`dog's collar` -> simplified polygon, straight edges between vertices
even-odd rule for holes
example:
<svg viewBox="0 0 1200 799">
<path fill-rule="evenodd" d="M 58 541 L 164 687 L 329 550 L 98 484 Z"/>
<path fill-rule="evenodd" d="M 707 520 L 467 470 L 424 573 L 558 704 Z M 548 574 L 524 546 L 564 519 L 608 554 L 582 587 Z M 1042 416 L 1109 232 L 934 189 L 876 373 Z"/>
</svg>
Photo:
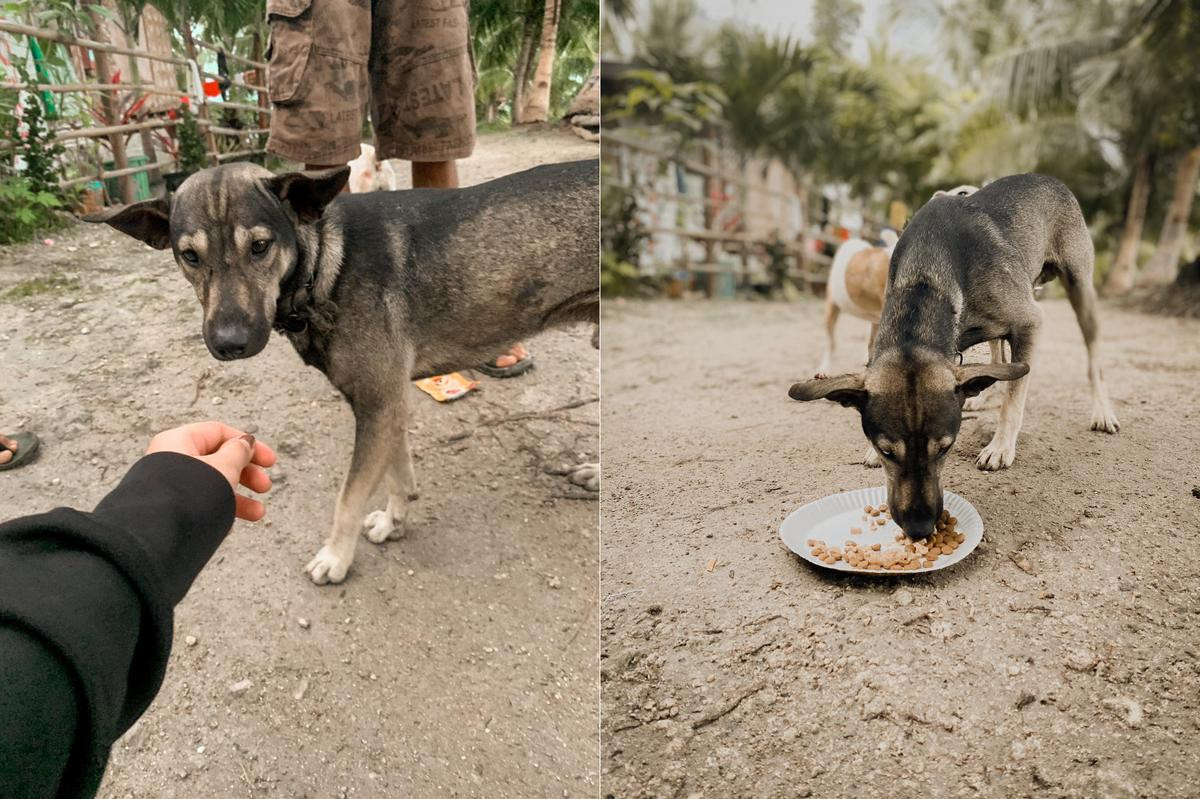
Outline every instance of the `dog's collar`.
<svg viewBox="0 0 1200 799">
<path fill-rule="evenodd" d="M 282 309 L 277 307 L 276 327 L 282 331 L 296 333 L 304 331 L 308 327 L 308 322 L 302 312 L 312 302 L 312 293 L 315 277 L 310 273 L 304 285 L 304 302 L 300 306 L 295 302 L 298 292 L 292 291 L 288 292 L 286 296 L 289 306 L 286 313 L 279 313 Z"/>
</svg>

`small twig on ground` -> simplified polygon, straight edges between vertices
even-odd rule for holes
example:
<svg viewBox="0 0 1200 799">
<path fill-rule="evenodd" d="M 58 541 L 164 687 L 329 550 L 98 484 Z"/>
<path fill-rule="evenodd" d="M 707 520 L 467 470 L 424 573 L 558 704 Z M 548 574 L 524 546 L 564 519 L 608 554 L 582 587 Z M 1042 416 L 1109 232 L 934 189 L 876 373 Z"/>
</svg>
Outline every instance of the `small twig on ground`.
<svg viewBox="0 0 1200 799">
<path fill-rule="evenodd" d="M 241 769 L 242 774 L 241 774 L 243 782 L 247 785 L 249 795 L 253 797 L 255 792 L 254 790 L 254 786 L 250 778 L 245 765 L 243 761 L 239 760 L 238 763 Z"/>
<path fill-rule="evenodd" d="M 549 415 L 572 409 L 578 408 L 598 401 L 598 397 L 577 399 L 560 406 L 544 410 L 523 412 L 498 418 L 483 420 L 477 426 L 481 427 L 498 425 L 525 419 L 538 418 L 543 418 Z"/>
<path fill-rule="evenodd" d="M 599 397 L 589 397 L 575 400 L 557 407 L 536 411 L 523 412 L 495 418 L 485 419 L 477 423 L 475 428 L 458 432 L 442 439 L 442 443 L 449 443 L 471 437 L 477 429 L 496 426 L 513 422 L 536 418 L 552 418 L 559 413 L 593 403 L 598 401 Z"/>
<path fill-rule="evenodd" d="M 206 368 L 196 380 L 194 394 L 189 407 L 194 407 L 200 395 L 201 391 L 211 374 L 211 369 Z"/>
<path fill-rule="evenodd" d="M 760 691 L 765 687 L 765 683 L 760 682 L 750 689 L 731 701 L 726 703 L 716 710 L 698 719 L 692 723 L 693 730 L 697 730 L 720 719 L 734 710 L 746 699 Z"/>
</svg>

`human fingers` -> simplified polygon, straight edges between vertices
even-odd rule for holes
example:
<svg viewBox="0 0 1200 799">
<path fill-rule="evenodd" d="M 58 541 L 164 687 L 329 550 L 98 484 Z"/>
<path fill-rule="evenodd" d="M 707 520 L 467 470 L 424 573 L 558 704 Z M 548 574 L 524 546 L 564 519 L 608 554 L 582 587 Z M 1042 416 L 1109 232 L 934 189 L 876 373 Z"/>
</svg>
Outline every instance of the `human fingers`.
<svg viewBox="0 0 1200 799">
<path fill-rule="evenodd" d="M 236 507 L 235 514 L 237 518 L 252 522 L 256 522 L 260 520 L 265 516 L 266 510 L 265 506 L 262 502 L 240 494 L 235 493 L 235 499 Z"/>
<path fill-rule="evenodd" d="M 271 479 L 267 472 L 261 467 L 251 463 L 242 470 L 239 481 L 241 485 L 257 493 L 266 493 L 271 489 L 272 485 Z"/>
</svg>

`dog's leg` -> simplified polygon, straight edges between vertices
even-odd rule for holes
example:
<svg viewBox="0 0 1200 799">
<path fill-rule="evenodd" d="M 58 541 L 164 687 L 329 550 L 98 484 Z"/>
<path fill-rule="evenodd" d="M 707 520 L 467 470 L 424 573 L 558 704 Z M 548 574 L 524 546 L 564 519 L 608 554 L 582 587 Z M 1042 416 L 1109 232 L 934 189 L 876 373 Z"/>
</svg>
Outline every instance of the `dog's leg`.
<svg viewBox="0 0 1200 799">
<path fill-rule="evenodd" d="M 1034 346 L 1040 327 L 1043 311 L 1035 303 L 1031 307 L 1032 321 L 1012 331 L 1010 341 L 1012 361 L 1028 363 L 1031 372 L 1020 379 L 1004 384 L 1006 391 L 1001 402 L 999 422 L 992 440 L 979 454 L 976 465 L 980 470 L 993 471 L 1011 466 L 1015 458 L 1017 438 L 1023 423 L 1023 414 L 1033 363 Z M 999 350 L 1003 358 L 1003 348 Z"/>
<path fill-rule="evenodd" d="M 395 452 L 386 469 L 385 478 L 388 494 L 387 509 L 369 512 L 363 522 L 365 536 L 374 543 L 381 543 L 389 538 L 398 538 L 402 534 L 408 510 L 408 503 L 418 498 L 418 494 L 406 422 L 401 422 L 397 427 L 395 438 Z M 407 420 L 407 414 L 400 414 L 400 419 Z"/>
<path fill-rule="evenodd" d="M 382 403 L 361 404 L 355 406 L 355 443 L 350 468 L 336 504 L 333 529 L 324 545 L 304 569 L 316 584 L 339 583 L 344 579 L 352 562 L 366 504 L 389 463 L 397 421 L 389 406 Z"/>
<path fill-rule="evenodd" d="M 829 375 L 832 369 L 832 360 L 835 350 L 835 342 L 834 333 L 840 310 L 832 298 L 827 298 L 825 306 L 825 326 L 827 337 L 826 347 L 816 373 L 817 377 Z"/>
<path fill-rule="evenodd" d="M 1004 343 L 1003 339 L 993 339 L 988 342 L 991 355 L 991 363 L 1005 363 Z M 964 411 L 977 411 L 983 409 L 985 402 L 983 393 L 965 400 L 963 408 Z"/>
<path fill-rule="evenodd" d="M 1063 281 L 1084 338 L 1088 354 L 1088 371 L 1092 397 L 1091 429 L 1113 434 L 1121 427 L 1109 399 L 1099 363 L 1098 321 L 1095 314 L 1096 296 L 1091 280 L 1068 273 Z"/>
</svg>

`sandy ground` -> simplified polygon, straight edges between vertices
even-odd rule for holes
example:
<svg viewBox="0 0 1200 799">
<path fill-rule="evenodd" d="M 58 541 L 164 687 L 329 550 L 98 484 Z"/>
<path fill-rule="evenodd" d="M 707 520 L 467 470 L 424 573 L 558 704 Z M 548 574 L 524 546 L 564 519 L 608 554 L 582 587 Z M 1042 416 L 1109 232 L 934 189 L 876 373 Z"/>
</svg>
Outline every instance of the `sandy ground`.
<svg viewBox="0 0 1200 799">
<path fill-rule="evenodd" d="M 858 465 L 865 443 L 855 413 L 830 403 L 797 404 L 786 397 L 792 379 L 810 376 L 821 354 L 819 303 L 606 303 L 603 349 L 602 784 L 605 797 L 710 797 L 1195 797 L 1200 775 L 1200 501 L 1193 496 L 1200 445 L 1200 323 L 1103 309 L 1106 375 L 1123 428 L 1115 438 L 1088 431 L 1089 401 L 1081 336 L 1065 301 L 1046 301 L 1046 325 L 1014 468 L 983 474 L 972 463 L 994 428 L 997 399 L 965 424 L 946 468 L 944 485 L 973 501 L 985 520 L 985 542 L 961 564 L 932 576 L 844 577 L 818 570 L 781 547 L 777 526 L 791 509 L 831 493 L 883 483 L 882 473 Z M 851 371 L 865 358 L 866 323 L 843 321 L 837 371 Z"/>
<path fill-rule="evenodd" d="M 154 431 L 213 416 L 254 431 L 281 454 L 265 522 L 238 524 L 176 612 L 176 645 L 159 698 L 115 749 L 100 797 L 171 797 L 594 796 L 597 791 L 597 503 L 543 469 L 597 457 L 598 405 L 505 422 L 505 416 L 549 409 L 597 396 L 598 357 L 585 326 L 530 341 L 539 368 L 518 380 L 484 380 L 483 391 L 448 406 L 418 395 L 414 442 L 422 498 L 412 506 L 407 537 L 378 547 L 363 540 L 347 583 L 315 587 L 301 571 L 326 534 L 352 439 L 352 414 L 319 372 L 305 367 L 287 342 L 275 335 L 263 355 L 223 365 L 209 357 L 200 337 L 200 308 L 170 257 L 101 227 L 80 225 L 55 236 L 56 242 L 9 248 L 0 254 L 0 429 L 34 429 L 44 439 L 41 457 L 28 467 L 0 475 L 3 517 L 63 505 L 90 508 L 139 454 Z M 545 162 L 596 156 L 597 148 L 561 130 L 483 136 L 476 156 L 460 165 L 464 184 Z"/>
</svg>

